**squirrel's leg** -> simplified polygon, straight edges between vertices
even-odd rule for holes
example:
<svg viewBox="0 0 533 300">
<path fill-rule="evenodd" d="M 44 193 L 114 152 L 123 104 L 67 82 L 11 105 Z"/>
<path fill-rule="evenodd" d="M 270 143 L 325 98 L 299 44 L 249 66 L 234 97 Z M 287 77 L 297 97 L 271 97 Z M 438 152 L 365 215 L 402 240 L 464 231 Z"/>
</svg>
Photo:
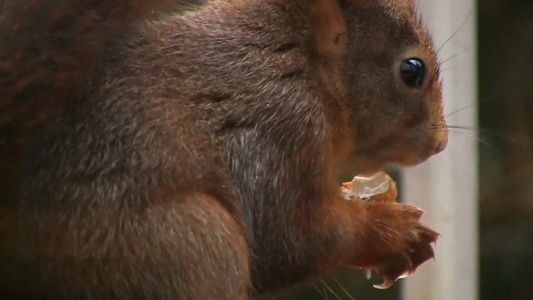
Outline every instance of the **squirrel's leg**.
<svg viewBox="0 0 533 300">
<path fill-rule="evenodd" d="M 384 276 L 388 285 L 406 272 L 411 272 L 419 265 L 433 256 L 431 245 L 437 238 L 438 234 L 418 222 L 422 212 L 417 208 L 389 200 L 364 201 L 358 200 L 346 201 L 341 194 L 341 186 L 334 177 L 329 159 L 313 146 L 303 147 L 296 143 L 291 147 L 284 144 L 264 146 L 263 137 L 255 132 L 243 130 L 239 136 L 241 143 L 234 143 L 231 156 L 232 182 L 240 192 L 238 196 L 244 211 L 250 213 L 244 216 L 248 226 L 248 239 L 251 251 L 251 269 L 253 286 L 260 292 L 277 289 L 327 273 L 342 264 L 375 269 Z M 317 142 L 313 145 L 321 145 L 327 142 Z M 303 135 L 307 132 L 297 132 Z"/>
<path fill-rule="evenodd" d="M 373 269 L 384 278 L 383 284 L 377 287 L 387 288 L 396 280 L 415 271 L 418 266 L 434 256 L 431 244 L 438 238 L 438 234 L 418 221 L 424 212 L 416 207 L 392 201 L 366 200 L 356 199 L 352 200 L 336 199 L 324 204 L 333 208 L 323 208 L 330 213 L 330 219 L 327 226 L 337 238 L 339 248 L 344 252 L 337 255 L 345 258 L 344 264 L 365 268 L 369 271 Z M 352 237 L 346 236 L 347 226 L 353 229 Z M 332 254 L 336 254 L 333 249 Z"/>
<path fill-rule="evenodd" d="M 63 210 L 60 215 L 39 216 L 38 230 L 31 232 L 33 238 L 31 259 L 36 260 L 32 267 L 37 268 L 43 279 L 42 293 L 53 298 L 88 299 L 248 299 L 249 290 L 248 249 L 240 226 L 217 200 L 203 193 L 188 194 L 157 199 L 157 205 L 152 205 L 141 211 L 133 211 L 125 207 L 115 214 L 103 208 L 90 211 L 85 214 L 77 212 L 68 213 Z"/>
<path fill-rule="evenodd" d="M 279 222 L 284 228 L 278 233 L 274 224 L 262 224 L 263 228 L 255 231 L 259 236 L 256 241 L 252 263 L 253 281 L 259 291 L 275 289 L 306 279 L 326 274 L 342 264 L 374 270 L 384 278 L 383 288 L 390 286 L 397 279 L 412 272 L 422 263 L 433 257 L 433 251 L 431 245 L 438 237 L 437 233 L 418 222 L 423 211 L 415 207 L 395 202 L 380 202 L 357 200 L 347 201 L 339 196 L 325 200 L 307 199 L 289 211 L 290 215 L 278 215 L 273 211 L 263 217 L 276 219 L 262 222 L 269 223 Z M 317 202 L 321 202 L 320 207 L 316 206 Z"/>
</svg>

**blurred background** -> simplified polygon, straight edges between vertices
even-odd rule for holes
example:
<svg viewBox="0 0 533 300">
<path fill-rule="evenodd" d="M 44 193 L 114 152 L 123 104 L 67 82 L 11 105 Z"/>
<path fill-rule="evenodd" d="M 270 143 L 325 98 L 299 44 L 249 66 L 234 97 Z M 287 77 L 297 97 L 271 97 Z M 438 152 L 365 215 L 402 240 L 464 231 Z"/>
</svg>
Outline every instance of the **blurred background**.
<svg viewBox="0 0 533 300">
<path fill-rule="evenodd" d="M 533 275 L 533 149 L 532 145 L 533 133 L 533 0 L 478 0 L 479 64 L 479 132 L 480 142 L 479 151 L 480 197 L 479 202 L 480 224 L 480 299 L 533 299 L 533 293 L 530 286 Z"/>
<path fill-rule="evenodd" d="M 471 248 L 477 257 L 474 283 L 464 282 L 463 284 L 475 284 L 475 293 L 468 297 L 486 300 L 518 299 L 523 300 L 533 299 L 530 282 L 533 277 L 533 0 L 478 0 L 471 12 L 465 11 L 460 18 L 466 19 L 471 18 L 475 23 L 477 47 L 459 47 L 448 52 L 448 57 L 441 56 L 441 60 L 461 60 L 461 56 L 477 57 L 477 94 L 477 106 L 467 101 L 451 114 L 474 113 L 479 121 L 477 125 L 455 123 L 451 125 L 462 127 L 451 130 L 450 136 L 457 135 L 476 143 L 478 150 L 478 161 L 471 161 L 478 169 L 474 173 L 477 180 L 475 203 L 479 218 L 473 226 L 478 239 L 459 241 L 455 243 L 475 243 Z M 431 300 L 409 298 L 404 291 L 402 299 L 402 285 L 413 278 L 400 281 L 388 290 L 379 290 L 372 288 L 372 284 L 380 282 L 381 278 L 373 278 L 370 282 L 365 279 L 361 270 L 342 268 L 335 273 L 309 287 L 296 289 L 268 299 L 288 300 L 293 299 L 320 299 Z M 451 41 L 461 35 L 461 30 L 470 30 L 458 22 L 452 25 L 460 32 L 444 38 Z M 447 297 L 441 295 L 438 299 L 468 300 L 453 296 Z M 450 154 L 443 160 L 455 161 L 454 155 Z M 418 2 L 434 2 L 450 0 L 424 0 Z M 438 28 L 431 31 L 435 36 L 440 32 Z M 443 73 L 449 72 L 444 62 Z M 458 161 L 455 168 L 460 169 Z"/>
</svg>

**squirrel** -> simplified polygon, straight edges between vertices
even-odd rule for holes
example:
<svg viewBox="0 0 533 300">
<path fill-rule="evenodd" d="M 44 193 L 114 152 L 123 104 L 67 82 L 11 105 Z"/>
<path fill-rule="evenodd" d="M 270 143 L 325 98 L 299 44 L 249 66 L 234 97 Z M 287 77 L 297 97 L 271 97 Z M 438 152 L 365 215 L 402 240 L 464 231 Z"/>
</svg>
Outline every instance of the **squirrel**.
<svg viewBox="0 0 533 300">
<path fill-rule="evenodd" d="M 248 299 L 326 274 L 341 265 L 373 269 L 385 278 L 384 287 L 433 257 L 432 244 L 439 234 L 419 222 L 422 210 L 402 203 L 373 201 L 346 201 L 341 197 L 336 176 L 341 170 L 362 175 L 380 170 L 390 163 L 410 167 L 445 149 L 447 137 L 437 54 L 411 0 L 233 0 L 229 1 L 111 0 L 54 1 L 50 0 L 0 0 L 0 269 L 0 297 L 36 299 Z"/>
</svg>

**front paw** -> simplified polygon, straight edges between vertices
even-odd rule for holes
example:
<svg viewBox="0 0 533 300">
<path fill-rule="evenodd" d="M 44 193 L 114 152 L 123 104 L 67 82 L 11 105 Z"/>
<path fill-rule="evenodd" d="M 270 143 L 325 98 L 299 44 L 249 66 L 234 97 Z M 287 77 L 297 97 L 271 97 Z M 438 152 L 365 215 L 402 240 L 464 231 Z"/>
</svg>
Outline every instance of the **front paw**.
<svg viewBox="0 0 533 300">
<path fill-rule="evenodd" d="M 397 279 L 405 277 L 414 272 L 419 265 L 435 256 L 431 244 L 440 236 L 436 232 L 423 225 L 419 221 L 423 211 L 417 207 L 389 201 L 383 202 L 370 201 L 366 203 L 368 215 L 368 234 L 365 247 L 355 262 L 355 266 L 365 268 L 368 276 L 373 268 L 380 275 L 384 277 L 384 282 L 380 285 L 375 285 L 376 288 L 389 288 Z"/>
</svg>

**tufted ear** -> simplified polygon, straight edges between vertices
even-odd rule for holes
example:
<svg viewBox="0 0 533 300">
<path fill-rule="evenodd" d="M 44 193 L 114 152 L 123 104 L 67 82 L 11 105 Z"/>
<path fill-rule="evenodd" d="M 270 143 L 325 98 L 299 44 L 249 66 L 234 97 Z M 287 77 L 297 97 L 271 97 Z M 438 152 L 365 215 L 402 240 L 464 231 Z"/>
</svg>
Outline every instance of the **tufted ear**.
<svg viewBox="0 0 533 300">
<path fill-rule="evenodd" d="M 341 55 L 346 49 L 344 44 L 346 41 L 341 37 L 346 33 L 347 27 L 343 12 L 348 9 L 361 8 L 377 4 L 378 0 L 309 0 L 310 6 L 310 13 L 316 36 L 319 55 L 328 58 Z"/>
<path fill-rule="evenodd" d="M 337 0 L 310 0 L 310 13 L 316 38 L 318 54 L 327 58 L 332 58 L 342 54 L 344 46 L 339 43 L 343 43 L 339 39 L 347 32 L 347 26 L 342 12 L 341 3 Z"/>
<path fill-rule="evenodd" d="M 348 7 L 360 8 L 369 6 L 374 5 L 379 1 L 377 0 L 339 0 L 340 4 L 343 8 Z"/>
</svg>

